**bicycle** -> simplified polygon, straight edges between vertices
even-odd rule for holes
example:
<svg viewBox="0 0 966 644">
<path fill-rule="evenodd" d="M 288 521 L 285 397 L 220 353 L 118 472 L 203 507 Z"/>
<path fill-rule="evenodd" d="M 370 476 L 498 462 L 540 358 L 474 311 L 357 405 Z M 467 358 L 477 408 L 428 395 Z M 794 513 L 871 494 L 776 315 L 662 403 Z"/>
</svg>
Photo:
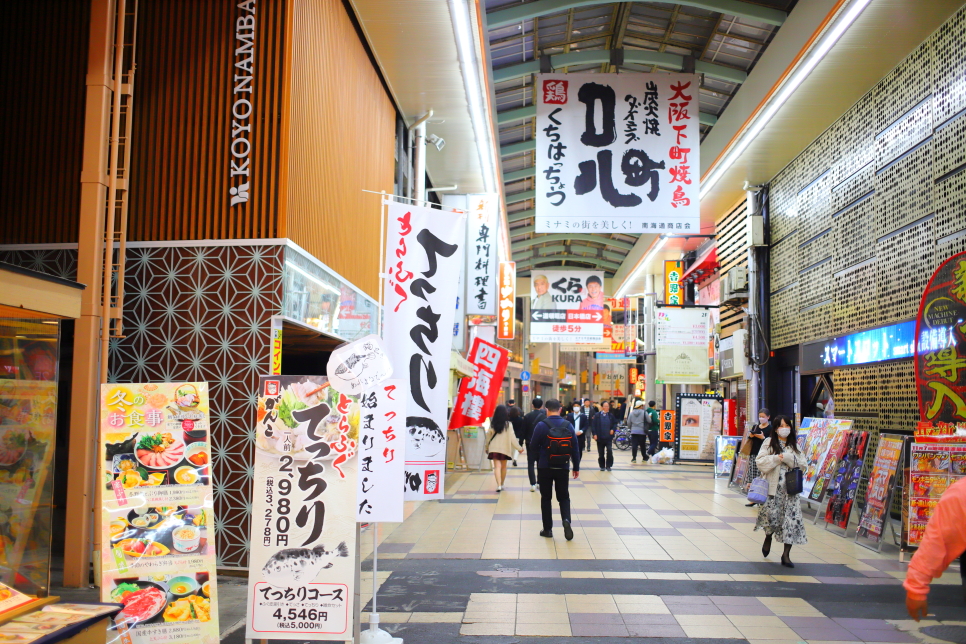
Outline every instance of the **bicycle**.
<svg viewBox="0 0 966 644">
<path fill-rule="evenodd" d="M 631 435 L 630 428 L 624 423 L 620 423 L 615 431 L 614 442 L 614 447 L 619 450 L 624 451 L 631 449 Z"/>
</svg>

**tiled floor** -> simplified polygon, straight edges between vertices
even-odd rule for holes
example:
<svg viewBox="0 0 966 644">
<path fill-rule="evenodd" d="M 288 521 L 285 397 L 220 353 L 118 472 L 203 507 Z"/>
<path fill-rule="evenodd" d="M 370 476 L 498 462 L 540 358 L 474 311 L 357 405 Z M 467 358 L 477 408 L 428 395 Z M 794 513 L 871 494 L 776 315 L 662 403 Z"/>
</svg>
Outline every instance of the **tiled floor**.
<svg viewBox="0 0 966 644">
<path fill-rule="evenodd" d="M 504 492 L 497 494 L 491 473 L 449 473 L 445 501 L 409 505 L 405 523 L 380 525 L 378 604 L 382 627 L 410 643 L 529 644 L 567 639 L 582 642 L 641 641 L 650 644 L 800 643 L 823 644 L 846 642 L 936 643 L 918 632 L 920 627 L 936 623 L 962 624 L 966 617 L 956 568 L 935 583 L 929 604 L 937 619 L 917 624 L 907 619 L 901 582 L 907 568 L 890 545 L 879 555 L 832 531 L 807 523 L 809 544 L 793 548 L 794 570 L 779 566 L 780 543 L 767 560 L 759 552 L 763 534 L 753 532 L 756 510 L 745 506 L 745 498 L 705 467 L 630 465 L 628 453 L 617 453 L 614 471 L 585 470 L 571 486 L 575 539 L 565 541 L 556 504 L 554 539 L 540 537 L 539 495 L 530 491 L 524 467 L 511 468 Z M 369 611 L 373 574 L 368 560 L 362 575 L 362 603 Z M 372 554 L 372 530 L 362 535 L 363 557 Z"/>
</svg>

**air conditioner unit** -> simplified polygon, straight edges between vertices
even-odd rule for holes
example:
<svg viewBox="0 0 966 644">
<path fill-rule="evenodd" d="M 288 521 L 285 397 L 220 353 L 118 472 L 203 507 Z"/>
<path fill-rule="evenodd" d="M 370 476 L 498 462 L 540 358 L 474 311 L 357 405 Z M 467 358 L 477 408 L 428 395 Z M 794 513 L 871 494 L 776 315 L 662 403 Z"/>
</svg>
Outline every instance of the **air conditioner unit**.
<svg viewBox="0 0 966 644">
<path fill-rule="evenodd" d="M 748 358 L 748 330 L 740 329 L 733 332 L 733 348 L 734 372 L 738 374 L 743 374 L 749 363 Z"/>
<path fill-rule="evenodd" d="M 730 288 L 733 293 L 746 293 L 748 290 L 748 268 L 740 266 L 734 266 L 727 274 L 730 278 Z"/>
</svg>

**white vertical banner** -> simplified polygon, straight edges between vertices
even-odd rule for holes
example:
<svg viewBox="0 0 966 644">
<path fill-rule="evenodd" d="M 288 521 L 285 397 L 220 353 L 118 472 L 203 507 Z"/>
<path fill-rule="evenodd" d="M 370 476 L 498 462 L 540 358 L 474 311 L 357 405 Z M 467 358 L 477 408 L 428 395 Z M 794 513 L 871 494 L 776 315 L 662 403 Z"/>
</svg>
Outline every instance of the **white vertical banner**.
<svg viewBox="0 0 966 644">
<path fill-rule="evenodd" d="M 466 285 L 466 315 L 496 315 L 497 285 L 497 209 L 499 201 L 497 195 L 485 194 L 467 195 L 467 206 Z"/>
<path fill-rule="evenodd" d="M 403 478 L 405 470 L 406 423 L 406 407 L 408 395 L 408 383 L 402 379 L 387 379 L 368 389 L 360 396 L 359 455 L 359 471 L 357 485 L 357 522 L 403 522 L 404 492 L 399 483 Z"/>
<path fill-rule="evenodd" d="M 384 338 L 395 376 L 407 379 L 409 394 L 406 411 L 406 437 L 405 498 L 416 500 L 442 499 L 445 469 L 449 368 L 458 281 L 456 277 L 464 260 L 467 215 L 389 201 L 387 242 L 384 268 L 386 273 Z"/>
<path fill-rule="evenodd" d="M 536 232 L 640 233 L 645 232 L 696 232 L 700 231 L 699 192 L 699 76 L 686 74 L 543 74 L 537 75 L 536 108 Z"/>
</svg>

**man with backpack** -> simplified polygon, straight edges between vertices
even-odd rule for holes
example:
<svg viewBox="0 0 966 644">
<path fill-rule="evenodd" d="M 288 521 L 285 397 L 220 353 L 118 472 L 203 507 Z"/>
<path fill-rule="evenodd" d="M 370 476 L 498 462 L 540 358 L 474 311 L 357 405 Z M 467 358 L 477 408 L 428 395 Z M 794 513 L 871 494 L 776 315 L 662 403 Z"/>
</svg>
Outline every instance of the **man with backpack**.
<svg viewBox="0 0 966 644">
<path fill-rule="evenodd" d="M 552 539 L 552 495 L 555 488 L 564 529 L 565 537 L 568 541 L 572 540 L 574 535 L 571 524 L 569 485 L 570 466 L 573 462 L 573 479 L 579 478 L 579 466 L 581 454 L 574 428 L 568 421 L 560 416 L 561 406 L 560 400 L 552 399 L 545 403 L 547 416 L 538 422 L 531 437 L 530 446 L 537 456 L 537 467 L 541 498 L 541 508 L 543 527 L 540 536 Z"/>
<path fill-rule="evenodd" d="M 537 457 L 537 450 L 531 447 L 530 443 L 535 427 L 546 415 L 543 405 L 542 399 L 535 397 L 532 401 L 533 410 L 523 417 L 525 432 L 525 441 L 527 449 L 528 475 L 531 488 L 531 492 L 535 492 L 537 483 L 535 471 L 535 464 Z"/>
</svg>

